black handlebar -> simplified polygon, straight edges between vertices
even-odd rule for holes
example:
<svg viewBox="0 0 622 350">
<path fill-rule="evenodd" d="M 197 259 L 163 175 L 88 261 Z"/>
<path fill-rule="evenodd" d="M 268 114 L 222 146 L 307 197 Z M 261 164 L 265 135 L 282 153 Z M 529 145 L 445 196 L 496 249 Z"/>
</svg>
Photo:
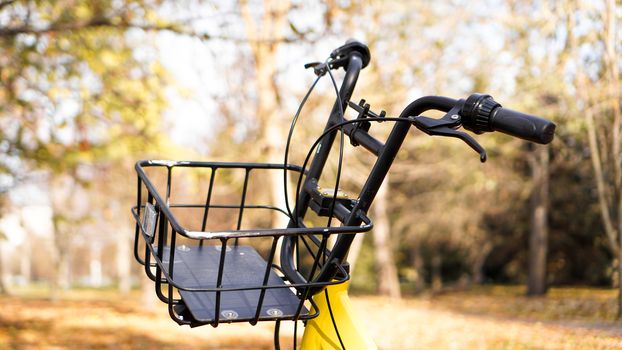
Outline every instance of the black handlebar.
<svg viewBox="0 0 622 350">
<path fill-rule="evenodd" d="M 431 135 L 437 135 L 459 137 L 480 153 L 481 160 L 485 160 L 485 152 L 469 134 L 456 130 L 460 125 L 476 133 L 498 131 L 538 143 L 550 143 L 554 136 L 555 124 L 543 119 L 504 108 L 488 95 L 475 94 L 464 100 L 458 100 L 437 96 L 429 96 L 418 99 L 407 106 L 400 116 Z M 346 74 L 339 91 L 340 97 L 335 103 L 325 129 L 326 134 L 321 139 L 321 147 L 316 150 L 308 169 L 302 189 L 313 188 L 306 185 L 306 181 L 319 181 L 337 135 L 336 126 L 344 122 L 343 114 L 351 97 L 360 71 L 371 62 L 369 50 L 362 42 L 350 41 L 332 52 L 328 68 L 332 69 L 345 68 Z M 396 123 L 384 144 L 370 136 L 364 128 L 348 131 L 344 125 L 347 134 L 357 142 L 365 146 L 377 156 L 376 162 L 344 224 L 350 226 L 360 225 L 362 221 L 360 216 L 354 213 L 366 213 L 374 199 L 411 126 L 410 123 Z M 284 237 L 280 254 L 282 272 L 293 284 L 306 284 L 308 279 L 315 281 L 329 281 L 334 278 L 338 270 L 332 262 L 341 263 L 345 260 L 355 235 L 340 235 L 330 252 L 327 261 L 331 262 L 323 265 L 317 275 L 303 276 L 294 262 L 295 250 L 298 243 L 294 236 Z M 295 218 L 290 219 L 288 228 L 298 227 L 300 223 L 298 219 L 304 217 L 311 202 L 311 194 L 306 190 L 302 190 L 294 208 Z M 434 109 L 448 113 L 444 117 L 435 121 L 420 115 Z M 322 288 L 307 288 L 306 290 L 300 289 L 304 296 L 319 292 Z M 358 117 L 366 118 L 366 111 Z"/>
<path fill-rule="evenodd" d="M 493 111 L 491 118 L 491 126 L 493 130 L 498 131 L 527 140 L 542 144 L 549 144 L 553 139 L 556 125 L 550 121 L 534 116 L 500 107 Z"/>
<path fill-rule="evenodd" d="M 492 131 L 498 131 L 530 141 L 542 144 L 549 144 L 553 139 L 556 126 L 553 122 L 547 120 L 536 116 L 530 115 L 504 108 L 489 95 L 472 94 L 465 102 L 461 110 L 462 123 L 465 128 L 476 133 L 480 133 Z"/>
</svg>

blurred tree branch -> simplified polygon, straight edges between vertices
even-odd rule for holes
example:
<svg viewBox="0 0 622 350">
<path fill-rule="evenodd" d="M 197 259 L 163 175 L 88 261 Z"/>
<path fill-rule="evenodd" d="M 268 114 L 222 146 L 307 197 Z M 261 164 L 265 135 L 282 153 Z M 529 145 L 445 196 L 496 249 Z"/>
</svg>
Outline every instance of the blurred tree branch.
<svg viewBox="0 0 622 350">
<path fill-rule="evenodd" d="M 299 32 L 291 22 L 290 25 L 294 36 L 272 35 L 264 33 L 250 37 L 240 37 L 196 31 L 189 23 L 200 18 L 189 20 L 180 19 L 170 22 L 160 19 L 153 21 L 144 20 L 140 21 L 133 20 L 133 15 L 126 13 L 99 13 L 85 19 L 73 19 L 61 18 L 52 21 L 46 25 L 39 26 L 32 23 L 29 8 L 20 24 L 0 26 L 0 37 L 5 38 L 14 37 L 21 34 L 41 35 L 80 30 L 103 28 L 119 30 L 136 29 L 153 32 L 166 31 L 203 40 L 211 40 L 215 39 L 243 43 L 294 43 L 302 40 L 313 41 L 309 36 L 310 32 Z M 0 3 L 0 9 L 17 3 L 17 1 L 8 1 Z M 244 19 L 244 10 L 245 6 L 242 6 L 242 14 Z"/>
<path fill-rule="evenodd" d="M 18 0 L 8 0 L 0 2 L 0 10 L 5 7 L 11 5 L 17 1 Z"/>
<path fill-rule="evenodd" d="M 119 29 L 128 29 L 132 28 L 141 29 L 148 31 L 170 31 L 181 34 L 192 34 L 186 32 L 174 24 L 140 24 L 122 20 L 118 21 L 109 18 L 99 17 L 94 17 L 89 19 L 73 22 L 66 22 L 54 23 L 42 28 L 37 28 L 30 25 L 24 25 L 13 27 L 0 27 L 0 37 L 10 37 L 22 34 L 28 34 L 39 35 L 67 31 L 71 31 L 84 29 L 105 27 Z M 204 38 L 210 38 L 206 33 Z"/>
</svg>

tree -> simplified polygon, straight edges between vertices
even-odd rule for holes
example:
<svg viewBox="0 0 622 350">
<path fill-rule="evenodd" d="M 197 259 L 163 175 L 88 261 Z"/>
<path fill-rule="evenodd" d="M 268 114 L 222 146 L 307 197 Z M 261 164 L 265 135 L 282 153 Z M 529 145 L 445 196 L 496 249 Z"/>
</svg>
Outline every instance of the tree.
<svg viewBox="0 0 622 350">
<path fill-rule="evenodd" d="M 556 35 L 554 26 L 542 28 L 543 21 L 555 21 L 556 16 L 546 4 L 536 4 L 515 2 L 511 4 L 511 16 L 506 20 L 514 38 L 507 43 L 513 49 L 514 55 L 523 62 L 521 69 L 517 76 L 517 89 L 524 90 L 532 89 L 533 96 L 523 96 L 532 100 L 541 101 L 550 88 L 551 81 L 540 79 L 540 72 L 534 73 L 531 67 L 538 67 L 541 71 L 550 72 L 558 72 L 560 68 L 565 66 L 563 55 L 555 53 L 551 54 L 555 61 L 552 65 L 530 52 L 528 48 L 532 46 L 547 48 L 547 38 Z M 549 207 L 549 151 L 548 147 L 530 145 L 526 153 L 531 176 L 530 213 L 530 221 L 528 239 L 527 270 L 527 295 L 545 295 L 547 288 L 548 217 Z M 536 109 L 534 113 L 541 114 L 541 105 L 532 106 L 524 104 L 527 109 L 532 108 Z M 532 27 L 540 27 L 537 34 L 533 33 Z"/>
<path fill-rule="evenodd" d="M 546 278 L 547 266 L 548 224 L 549 190 L 549 150 L 543 146 L 537 146 L 537 150 L 530 157 L 530 167 L 532 172 L 533 186 L 530 205 L 531 207 L 531 219 L 529 239 L 527 295 L 545 295 L 547 288 L 547 282 Z"/>
<path fill-rule="evenodd" d="M 372 232 L 375 252 L 378 287 L 378 290 L 381 295 L 386 295 L 395 298 L 400 298 L 401 294 L 396 264 L 393 255 L 395 242 L 391 240 L 388 205 L 389 199 L 389 182 L 387 177 L 378 192 L 372 210 L 375 220 L 375 226 Z"/>
<path fill-rule="evenodd" d="M 602 10 L 591 4 L 576 4 L 576 12 L 582 15 L 568 16 L 569 28 L 572 33 L 571 40 L 574 58 L 578 69 L 574 81 L 576 86 L 579 103 L 583 103 L 595 184 L 597 191 L 600 214 L 609 246 L 617 260 L 618 308 L 618 318 L 622 317 L 622 156 L 622 140 L 621 136 L 622 120 L 622 99 L 620 67 L 619 39 L 620 35 L 619 21 L 616 14 L 621 10 L 615 1 L 606 0 Z M 585 22 L 602 25 L 603 31 L 594 29 L 585 33 L 577 33 L 576 28 Z M 603 47 L 596 55 L 585 55 L 583 49 L 593 49 Z"/>
<path fill-rule="evenodd" d="M 4 22 L 0 28 L 0 59 L 2 63 L 0 85 L 0 136 L 7 152 L 1 159 L 6 163 L 18 159 L 20 166 L 16 172 L 22 173 L 37 169 L 47 170 L 51 189 L 73 192 L 70 188 L 85 188 L 95 179 L 89 176 L 88 168 L 98 163 L 116 164 L 112 167 L 126 165 L 124 161 L 157 146 L 160 141 L 160 113 L 165 105 L 162 87 L 166 78 L 166 74 L 153 55 L 141 55 L 148 32 L 158 30 L 174 30 L 173 26 L 159 21 L 155 13 L 160 2 L 142 1 L 24 1 L 5 1 L 0 3 L 0 11 Z M 69 283 L 65 272 L 69 269 L 67 254 L 72 236 L 85 216 L 73 217 L 65 204 L 52 200 L 54 212 L 54 233 L 58 260 L 56 281 L 64 285 Z M 133 182 L 121 183 L 124 188 L 132 186 Z M 60 197 L 71 200 L 72 195 Z"/>
<path fill-rule="evenodd" d="M 407 270 L 405 264 L 413 262 L 417 267 L 416 275 L 418 279 L 426 275 L 422 269 L 421 257 L 426 256 L 433 267 L 435 285 L 441 286 L 444 255 L 451 251 L 461 250 L 479 281 L 483 264 L 492 247 L 488 235 L 480 226 L 488 202 L 482 199 L 488 195 L 483 183 L 487 180 L 478 168 L 470 151 L 461 144 L 420 135 L 414 132 L 405 143 L 403 156 L 396 161 L 392 169 L 390 203 L 387 210 L 393 220 L 391 227 L 391 240 L 400 242 L 400 251 L 395 254 L 398 263 Z M 368 11 L 370 18 L 362 17 L 361 21 L 366 23 L 366 35 L 372 51 L 372 63 L 364 76 L 368 86 L 362 93 L 367 100 L 395 115 L 413 98 L 409 95 L 414 91 L 423 95 L 440 94 L 449 96 L 487 89 L 486 82 L 493 73 L 489 71 L 483 73 L 481 67 L 494 67 L 494 58 L 485 45 L 478 45 L 478 51 L 464 51 L 464 37 L 454 35 L 488 23 L 489 19 L 474 13 L 458 17 L 446 16 L 447 4 L 430 5 L 422 2 L 393 2 L 379 4 Z M 487 62 L 483 64 L 465 66 L 464 57 L 476 58 Z M 389 18 L 379 16 L 387 11 L 398 14 Z M 421 33 L 434 32 L 430 39 Z M 375 246 L 376 252 L 382 251 L 381 247 Z M 382 18 L 377 23 L 371 18 Z"/>
<path fill-rule="evenodd" d="M 264 155 L 266 161 L 270 163 L 281 163 L 283 159 L 284 147 L 283 136 L 285 132 L 286 119 L 278 86 L 276 85 L 278 69 L 277 64 L 277 55 L 282 43 L 277 39 L 282 37 L 287 24 L 287 16 L 291 8 L 291 3 L 287 1 L 263 1 L 263 9 L 260 19 L 256 19 L 256 11 L 252 11 L 247 1 L 241 1 L 241 13 L 251 51 L 254 64 L 256 99 L 256 109 L 257 123 L 259 128 L 258 137 L 264 143 L 260 154 Z M 282 174 L 274 174 L 270 180 L 270 188 L 271 202 L 280 207 L 284 207 L 284 192 Z M 286 227 L 287 223 L 282 215 L 275 211 L 272 221 L 274 227 Z"/>
</svg>

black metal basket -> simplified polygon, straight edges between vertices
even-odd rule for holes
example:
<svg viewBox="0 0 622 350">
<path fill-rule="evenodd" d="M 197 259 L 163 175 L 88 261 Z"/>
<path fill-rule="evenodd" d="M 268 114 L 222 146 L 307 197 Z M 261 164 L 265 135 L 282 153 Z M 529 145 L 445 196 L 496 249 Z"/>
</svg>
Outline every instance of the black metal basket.
<svg viewBox="0 0 622 350">
<path fill-rule="evenodd" d="M 264 190 L 268 173 L 291 171 L 299 175 L 302 169 L 294 165 L 258 163 L 184 162 L 151 160 L 137 162 L 138 186 L 137 205 L 131 210 L 136 221 L 134 252 L 136 260 L 143 265 L 147 276 L 154 281 L 157 297 L 168 305 L 171 318 L 180 324 L 195 326 L 206 324 L 215 326 L 223 322 L 255 322 L 270 320 L 303 320 L 313 318 L 318 314 L 308 291 L 332 284 L 344 283 L 350 277 L 344 266 L 336 266 L 339 272 L 332 281 L 314 281 L 312 271 L 304 283 L 292 283 L 277 263 L 279 239 L 286 236 L 300 238 L 308 248 L 308 242 L 315 243 L 317 249 L 308 262 L 315 267 L 327 263 L 326 256 L 331 252 L 316 238 L 339 234 L 350 234 L 368 231 L 373 226 L 367 217 L 361 226 L 324 226 L 308 227 L 299 220 L 294 221 L 285 209 L 271 204 Z M 297 224 L 287 228 L 248 228 L 249 224 L 261 225 L 271 222 L 267 217 L 276 213 Z M 305 276 L 303 264 L 297 256 L 297 272 Z M 220 186 L 221 181 L 226 181 L 228 186 Z"/>
</svg>

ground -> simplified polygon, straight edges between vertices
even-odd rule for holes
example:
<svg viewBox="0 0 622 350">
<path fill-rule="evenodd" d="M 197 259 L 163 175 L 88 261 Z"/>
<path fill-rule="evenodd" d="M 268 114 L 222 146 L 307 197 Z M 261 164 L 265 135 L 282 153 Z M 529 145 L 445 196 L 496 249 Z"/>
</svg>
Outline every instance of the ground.
<svg viewBox="0 0 622 350">
<path fill-rule="evenodd" d="M 622 323 L 614 322 L 615 294 L 613 290 L 579 288 L 552 289 L 546 298 L 526 298 L 521 287 L 501 287 L 497 286 L 393 300 L 372 296 L 353 296 L 353 303 L 366 326 L 381 349 L 622 349 Z M 16 291 L 10 296 L 6 296 L 0 311 L 0 349 L 272 349 L 273 323 L 262 323 L 253 327 L 248 324 L 222 325 L 215 329 L 209 326 L 193 329 L 178 326 L 170 320 L 163 304 L 150 311 L 143 309 L 138 291 L 124 297 L 113 291 L 81 291 L 64 292 L 57 301 L 51 301 L 40 294 Z M 282 349 L 291 348 L 291 327 L 283 326 Z"/>
</svg>

